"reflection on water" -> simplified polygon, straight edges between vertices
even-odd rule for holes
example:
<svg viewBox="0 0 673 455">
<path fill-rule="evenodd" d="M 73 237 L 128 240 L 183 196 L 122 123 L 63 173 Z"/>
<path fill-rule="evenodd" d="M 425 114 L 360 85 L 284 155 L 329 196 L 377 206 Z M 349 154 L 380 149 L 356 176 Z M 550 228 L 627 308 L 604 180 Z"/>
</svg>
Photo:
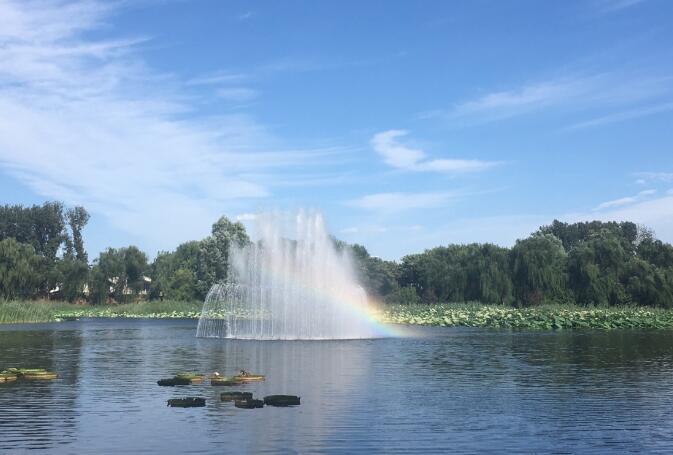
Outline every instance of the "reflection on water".
<svg viewBox="0 0 673 455">
<path fill-rule="evenodd" d="M 16 365 L 43 367 L 58 371 L 61 377 L 53 382 L 0 384 L 0 451 L 40 448 L 73 453 L 132 451 L 159 453 L 190 452 L 265 453 L 291 452 L 366 453 L 510 451 L 601 452 L 609 451 L 670 452 L 673 448 L 673 337 L 670 332 L 517 332 L 464 329 L 422 329 L 423 336 L 401 339 L 334 341 L 259 341 L 196 339 L 194 321 L 86 321 L 49 325 L 0 327 L 0 368 Z M 157 387 L 156 380 L 182 370 L 231 374 L 241 368 L 267 375 L 267 381 L 233 389 L 253 391 L 255 395 L 294 394 L 302 397 L 301 407 L 240 410 L 219 400 L 219 393 L 232 388 L 197 385 L 173 388 Z M 206 409 L 166 408 L 166 399 L 189 395 L 208 398 Z"/>
</svg>

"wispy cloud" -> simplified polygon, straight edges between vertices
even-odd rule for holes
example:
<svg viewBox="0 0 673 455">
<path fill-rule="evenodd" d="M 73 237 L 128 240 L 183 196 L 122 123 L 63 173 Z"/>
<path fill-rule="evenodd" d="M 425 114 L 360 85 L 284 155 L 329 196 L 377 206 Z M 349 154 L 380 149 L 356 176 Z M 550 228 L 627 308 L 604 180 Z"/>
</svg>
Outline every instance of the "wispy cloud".
<svg viewBox="0 0 673 455">
<path fill-rule="evenodd" d="M 596 211 L 605 209 L 610 208 L 622 206 L 626 205 L 631 204 L 637 201 L 637 197 L 625 197 L 601 203 L 594 210 Z"/>
<path fill-rule="evenodd" d="M 346 202 L 346 204 L 350 206 L 368 210 L 391 213 L 404 211 L 414 209 L 422 209 L 433 208 L 443 206 L 455 196 L 454 193 L 446 192 L 431 192 L 415 193 L 392 192 L 388 193 L 379 193 L 366 195 Z"/>
<path fill-rule="evenodd" d="M 650 189 L 641 191 L 635 196 L 625 197 L 601 203 L 592 210 L 599 211 L 608 209 L 612 209 L 629 205 L 633 204 L 657 193 L 657 190 L 653 189 Z"/>
<path fill-rule="evenodd" d="M 566 129 L 573 130 L 582 129 L 597 126 L 625 121 L 637 118 L 649 116 L 660 113 L 673 110 L 673 102 L 668 103 L 658 104 L 655 105 L 646 106 L 606 115 L 571 125 Z"/>
<path fill-rule="evenodd" d="M 370 142 L 373 149 L 383 158 L 385 163 L 395 168 L 412 171 L 427 171 L 453 173 L 460 173 L 484 171 L 497 165 L 497 162 L 477 160 L 455 159 L 426 159 L 427 155 L 423 150 L 417 148 L 413 148 L 399 142 L 399 138 L 408 135 L 408 131 L 402 130 L 389 130 L 374 135 Z"/>
<path fill-rule="evenodd" d="M 621 72 L 604 72 L 595 74 L 573 75 L 528 83 L 516 88 L 492 92 L 458 104 L 448 109 L 439 109 L 419 114 L 423 118 L 438 118 L 456 125 L 472 125 L 507 119 L 536 113 L 558 111 L 577 113 L 589 112 L 594 115 L 593 119 L 572 125 L 565 129 L 579 129 L 627 120 L 648 115 L 652 115 L 673 109 L 673 102 L 661 102 L 662 97 L 673 97 L 673 79 L 669 77 L 646 76 Z"/>
<path fill-rule="evenodd" d="M 220 71 L 195 77 L 186 81 L 185 84 L 194 86 L 205 85 L 217 85 L 234 83 L 238 83 L 249 78 L 249 76 L 243 73 L 239 73 Z"/>
<path fill-rule="evenodd" d="M 247 176 L 299 164 L 305 169 L 316 151 L 310 150 L 289 150 L 262 125 L 249 116 L 233 115 L 210 118 L 198 115 L 188 93 L 180 91 L 184 85 L 175 76 L 154 71 L 140 56 L 136 44 L 146 38 L 124 37 L 114 40 L 95 40 L 91 38 L 121 3 L 86 0 L 56 1 L 0 1 L 0 166 L 44 197 L 60 199 L 70 204 L 82 204 L 94 212 L 106 216 L 112 224 L 138 238 L 146 239 L 148 247 L 168 248 L 185 239 L 197 238 L 206 232 L 210 223 L 224 212 L 245 210 L 246 200 L 268 197 L 271 191 L 267 182 Z M 212 79 L 191 81 L 195 84 L 216 83 Z M 168 224 L 172 229 L 157 229 Z"/>
<path fill-rule="evenodd" d="M 246 21 L 250 19 L 254 16 L 254 13 L 251 11 L 247 11 L 240 13 L 235 16 L 236 20 L 242 22 Z"/>
<path fill-rule="evenodd" d="M 621 11 L 635 6 L 645 2 L 645 0 L 593 0 L 593 8 L 600 13 L 609 13 Z"/>
<path fill-rule="evenodd" d="M 653 182 L 673 182 L 673 172 L 639 172 L 634 174 L 638 178 L 637 183 Z"/>
<path fill-rule="evenodd" d="M 411 232 L 417 232 L 423 230 L 423 226 L 417 224 L 411 225 L 389 226 L 382 226 L 373 224 L 375 225 L 370 225 L 354 226 L 342 229 L 339 233 L 346 235 L 365 234 L 363 235 L 380 234 L 392 232 L 396 233 Z"/>
</svg>

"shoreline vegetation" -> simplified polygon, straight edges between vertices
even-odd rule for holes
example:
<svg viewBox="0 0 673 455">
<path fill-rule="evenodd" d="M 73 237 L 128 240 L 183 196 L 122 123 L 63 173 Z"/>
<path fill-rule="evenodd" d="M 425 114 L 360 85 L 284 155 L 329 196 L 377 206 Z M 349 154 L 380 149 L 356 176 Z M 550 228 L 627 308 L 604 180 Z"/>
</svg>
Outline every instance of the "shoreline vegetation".
<svg viewBox="0 0 673 455">
<path fill-rule="evenodd" d="M 566 223 L 556 220 L 507 247 L 488 243 L 452 244 L 435 247 L 391 261 L 372 256 L 364 246 L 332 239 L 337 252 L 350 257 L 353 269 L 366 293 L 382 305 L 378 313 L 380 320 L 389 323 L 526 329 L 609 328 L 673 328 L 673 245 L 660 241 L 650 229 L 628 221 Z M 199 318 L 204 299 L 214 284 L 229 282 L 230 251 L 252 244 L 244 225 L 222 216 L 212 226 L 210 236 L 182 243 L 173 250 L 159 252 L 153 260 L 135 245 L 106 249 L 90 261 L 82 233 L 90 217 L 85 207 L 67 208 L 59 201 L 30 206 L 0 205 L 0 323 L 45 322 L 84 318 Z"/>
<path fill-rule="evenodd" d="M 650 308 L 629 306 L 615 307 L 586 307 L 563 305 L 545 305 L 521 308 L 498 305 L 487 305 L 474 302 L 427 305 L 384 305 L 377 314 L 377 319 L 382 323 L 452 327 L 471 327 L 530 330 L 599 329 L 673 329 L 673 309 Z M 201 314 L 202 302 L 158 301 L 116 305 L 88 305 L 43 301 L 0 301 L 0 324 L 57 322 L 83 318 L 130 318 L 171 319 L 175 318 L 198 319 Z"/>
</svg>

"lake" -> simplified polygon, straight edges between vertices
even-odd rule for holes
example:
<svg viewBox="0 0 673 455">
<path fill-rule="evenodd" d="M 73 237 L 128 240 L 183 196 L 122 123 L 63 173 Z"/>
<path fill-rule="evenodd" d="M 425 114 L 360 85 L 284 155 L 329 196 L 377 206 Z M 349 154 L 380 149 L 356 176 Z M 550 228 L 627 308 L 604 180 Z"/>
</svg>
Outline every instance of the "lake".
<svg viewBox="0 0 673 455">
<path fill-rule="evenodd" d="M 208 453 L 401 453 L 520 452 L 671 453 L 673 449 L 673 332 L 659 331 L 518 332 L 461 328 L 416 328 L 411 338 L 341 341 L 250 341 L 195 338 L 196 320 L 85 320 L 53 324 L 0 326 L 0 367 L 42 367 L 59 372 L 60 378 L 51 382 L 19 382 L 0 385 L 0 452 L 39 449 L 67 453 Z M 202 385 L 158 387 L 156 381 L 182 370 L 232 374 L 240 368 L 267 375 L 266 382 L 231 388 Z M 218 401 L 220 392 L 234 390 L 252 391 L 255 395 L 292 394 L 301 396 L 301 406 L 292 408 L 236 409 L 231 403 Z M 207 399 L 206 408 L 179 409 L 166 407 L 167 398 L 198 395 Z"/>
</svg>

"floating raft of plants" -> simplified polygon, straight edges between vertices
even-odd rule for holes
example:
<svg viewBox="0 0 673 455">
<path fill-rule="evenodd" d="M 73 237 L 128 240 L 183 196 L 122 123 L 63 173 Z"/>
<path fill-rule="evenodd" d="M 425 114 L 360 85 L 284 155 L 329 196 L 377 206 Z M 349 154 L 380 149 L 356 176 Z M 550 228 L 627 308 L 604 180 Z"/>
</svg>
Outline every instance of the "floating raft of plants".
<svg viewBox="0 0 673 455">
<path fill-rule="evenodd" d="M 192 372 L 181 372 L 177 374 L 176 373 L 175 379 L 180 380 L 186 380 L 190 381 L 191 384 L 199 384 L 203 382 L 204 380 L 204 375 Z"/>
<path fill-rule="evenodd" d="M 52 380 L 58 378 L 58 374 L 55 372 L 48 371 L 44 369 L 13 368 L 12 368 L 10 368 L 0 373 L 6 378 L 10 378 L 9 381 L 12 381 L 11 376 L 14 376 L 14 379 L 37 380 Z M 6 380 L 4 381 L 0 380 L 0 382 L 9 382 Z"/>
<path fill-rule="evenodd" d="M 172 407 L 181 407 L 185 408 L 190 407 L 206 407 L 206 401 L 204 398 L 196 397 L 186 397 L 184 398 L 169 399 L 167 402 L 167 406 Z"/>
<path fill-rule="evenodd" d="M 237 392 L 225 392 L 220 395 L 221 401 L 240 401 L 252 399 L 252 392 L 241 392 L 235 391 Z"/>
<path fill-rule="evenodd" d="M 171 386 L 182 385 L 199 384 L 203 382 L 204 376 L 197 373 L 189 372 L 181 372 L 176 375 L 172 378 L 158 380 L 157 383 L 160 386 Z"/>
<path fill-rule="evenodd" d="M 190 379 L 177 378 L 173 377 L 175 378 L 163 379 L 162 379 L 156 382 L 160 386 L 169 386 L 184 385 L 188 385 L 192 383 Z"/>
<path fill-rule="evenodd" d="M 245 375 L 237 375 L 232 377 L 233 380 L 235 380 L 243 382 L 255 382 L 262 381 L 266 380 L 264 375 L 259 375 L 247 374 Z"/>
<path fill-rule="evenodd" d="M 250 399 L 239 400 L 235 400 L 234 403 L 235 407 L 245 409 L 264 408 L 264 400 L 254 399 L 250 398 Z"/>
<path fill-rule="evenodd" d="M 211 376 L 210 380 L 211 386 L 233 386 L 242 385 L 244 382 L 235 377 L 219 376 Z"/>
<path fill-rule="evenodd" d="M 270 406 L 283 407 L 292 406 L 296 406 L 300 405 L 300 397 L 296 396 L 288 395 L 272 395 L 264 397 L 264 404 Z"/>
<path fill-rule="evenodd" d="M 13 382 L 17 380 L 17 375 L 9 372 L 4 372 L 0 373 L 0 383 L 2 383 Z"/>
</svg>

